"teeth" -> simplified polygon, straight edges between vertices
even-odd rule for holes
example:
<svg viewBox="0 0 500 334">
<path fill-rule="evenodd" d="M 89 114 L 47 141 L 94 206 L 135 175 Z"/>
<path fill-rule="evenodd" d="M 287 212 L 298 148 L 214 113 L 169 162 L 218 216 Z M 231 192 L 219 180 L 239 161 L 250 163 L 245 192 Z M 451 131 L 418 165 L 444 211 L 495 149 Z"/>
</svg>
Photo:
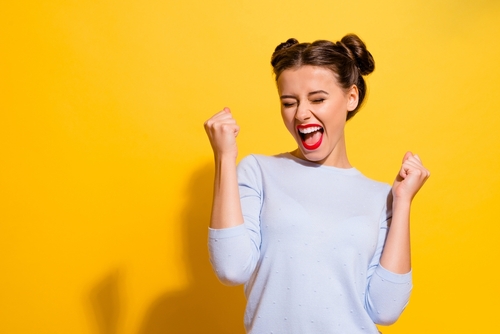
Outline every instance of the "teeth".
<svg viewBox="0 0 500 334">
<path fill-rule="evenodd" d="M 298 131 L 303 134 L 307 134 L 310 133 L 317 131 L 321 129 L 322 128 L 318 126 L 314 126 L 314 127 L 303 128 L 299 128 Z"/>
</svg>

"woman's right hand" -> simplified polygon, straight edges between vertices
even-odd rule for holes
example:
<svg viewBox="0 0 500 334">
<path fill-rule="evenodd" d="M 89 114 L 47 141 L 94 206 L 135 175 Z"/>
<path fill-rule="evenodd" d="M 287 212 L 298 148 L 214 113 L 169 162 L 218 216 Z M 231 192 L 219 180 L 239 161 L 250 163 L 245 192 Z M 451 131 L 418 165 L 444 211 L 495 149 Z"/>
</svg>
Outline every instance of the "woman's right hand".
<svg viewBox="0 0 500 334">
<path fill-rule="evenodd" d="M 223 110 L 214 115 L 204 123 L 205 130 L 209 138 L 215 158 L 224 156 L 236 159 L 238 153 L 237 149 L 236 138 L 239 132 L 239 127 L 233 117 L 229 108 L 225 107 Z"/>
<path fill-rule="evenodd" d="M 243 218 L 241 208 L 238 184 L 236 163 L 237 153 L 236 137 L 239 132 L 239 127 L 232 115 L 230 109 L 226 107 L 221 111 L 214 115 L 204 123 L 205 130 L 209 138 L 214 154 L 215 165 L 214 188 L 214 194 L 212 206 L 212 211 L 210 227 L 214 229 L 218 229 L 227 228 L 243 224 Z"/>
</svg>

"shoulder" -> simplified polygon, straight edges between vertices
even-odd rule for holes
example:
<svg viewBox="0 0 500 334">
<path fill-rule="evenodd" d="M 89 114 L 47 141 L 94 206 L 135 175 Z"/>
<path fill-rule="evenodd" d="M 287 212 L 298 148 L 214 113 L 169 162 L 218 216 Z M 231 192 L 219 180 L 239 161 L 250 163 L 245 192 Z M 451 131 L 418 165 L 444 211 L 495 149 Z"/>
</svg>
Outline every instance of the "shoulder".
<svg viewBox="0 0 500 334">
<path fill-rule="evenodd" d="M 239 180 L 243 182 L 246 181 L 253 183 L 262 183 L 264 179 L 274 179 L 281 178 L 284 173 L 290 173 L 290 166 L 286 166 L 290 163 L 286 161 L 286 155 L 281 155 L 268 156 L 257 154 L 252 154 L 243 158 L 239 163 L 237 169 Z"/>
<path fill-rule="evenodd" d="M 362 202 L 368 207 L 372 208 L 373 213 L 379 212 L 379 222 L 382 224 L 386 224 L 387 220 L 392 216 L 392 187 L 386 183 L 371 179 L 360 173 L 358 174 L 358 187 L 355 191 L 357 199 Z"/>
<path fill-rule="evenodd" d="M 281 154 L 270 156 L 263 155 L 259 154 L 251 154 L 244 157 L 238 164 L 239 168 L 258 168 L 260 169 L 265 168 L 269 168 L 278 167 L 286 162 L 286 154 Z"/>
<path fill-rule="evenodd" d="M 267 156 L 256 154 L 252 154 L 244 157 L 238 164 L 237 170 L 238 178 L 238 182 L 240 186 L 249 187 L 260 193 L 266 184 L 265 180 L 277 175 L 277 171 L 284 169 L 278 166 L 278 158 L 275 156 Z"/>
<path fill-rule="evenodd" d="M 389 195 L 391 191 L 392 187 L 387 183 L 378 181 L 367 177 L 363 174 L 360 171 L 359 175 L 360 183 L 361 181 L 364 185 L 364 189 L 370 192 L 375 196 L 381 196 L 385 197 Z"/>
</svg>

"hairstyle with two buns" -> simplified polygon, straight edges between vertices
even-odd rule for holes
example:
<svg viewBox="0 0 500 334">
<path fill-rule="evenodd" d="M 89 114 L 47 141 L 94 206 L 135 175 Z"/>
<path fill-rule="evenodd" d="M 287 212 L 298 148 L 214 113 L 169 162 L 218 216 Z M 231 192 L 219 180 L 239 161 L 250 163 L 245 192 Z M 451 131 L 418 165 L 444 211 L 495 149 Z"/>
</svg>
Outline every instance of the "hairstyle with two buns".
<svg viewBox="0 0 500 334">
<path fill-rule="evenodd" d="M 341 39 L 341 41 L 335 43 L 327 40 L 318 40 L 312 43 L 299 43 L 296 39 L 291 38 L 277 46 L 272 56 L 271 61 L 276 81 L 284 70 L 308 65 L 328 68 L 333 71 L 340 86 L 345 89 L 349 89 L 354 85 L 358 87 L 359 95 L 358 106 L 352 111 L 347 114 L 347 121 L 357 113 L 363 102 L 366 92 L 366 85 L 363 76 L 372 73 L 375 68 L 375 63 L 371 54 L 367 49 L 363 41 L 356 35 L 352 34 L 348 34 Z"/>
</svg>

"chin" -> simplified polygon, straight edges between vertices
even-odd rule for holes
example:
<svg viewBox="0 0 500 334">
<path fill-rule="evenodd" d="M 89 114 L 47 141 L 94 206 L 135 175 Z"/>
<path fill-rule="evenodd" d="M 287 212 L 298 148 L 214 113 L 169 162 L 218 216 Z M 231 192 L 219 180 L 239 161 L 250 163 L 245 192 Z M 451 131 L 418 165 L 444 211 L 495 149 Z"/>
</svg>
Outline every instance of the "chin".
<svg viewBox="0 0 500 334">
<path fill-rule="evenodd" d="M 319 150 L 311 151 L 305 150 L 305 149 L 301 147 L 300 150 L 301 154 L 304 158 L 306 160 L 313 162 L 318 162 L 318 163 L 325 160 L 327 158 L 324 153 L 319 152 Z"/>
</svg>

